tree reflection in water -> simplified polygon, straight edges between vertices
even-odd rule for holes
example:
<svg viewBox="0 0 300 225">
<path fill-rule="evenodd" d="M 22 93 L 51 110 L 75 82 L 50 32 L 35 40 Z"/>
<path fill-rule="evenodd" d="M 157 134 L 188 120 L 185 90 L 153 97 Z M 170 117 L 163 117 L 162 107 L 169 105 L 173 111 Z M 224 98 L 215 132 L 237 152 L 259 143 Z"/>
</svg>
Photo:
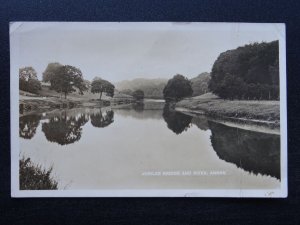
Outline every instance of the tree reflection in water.
<svg viewBox="0 0 300 225">
<path fill-rule="evenodd" d="M 66 111 L 62 112 L 60 116 L 51 117 L 48 123 L 43 123 L 42 126 L 42 130 L 44 133 L 48 141 L 57 143 L 61 145 L 65 145 L 73 143 L 77 141 L 81 138 L 82 129 L 81 127 L 88 121 L 88 117 L 85 116 L 85 114 L 79 114 L 76 116 L 67 116 L 67 114 Z"/>
<path fill-rule="evenodd" d="M 37 127 L 38 127 L 41 117 L 40 115 L 27 115 L 19 118 L 19 136 L 25 139 L 30 139 L 35 135 Z"/>
<path fill-rule="evenodd" d="M 114 111 L 112 110 L 107 110 L 104 112 L 103 112 L 100 110 L 99 112 L 90 115 L 91 120 L 91 124 L 95 127 L 99 128 L 103 128 L 108 126 L 112 123 L 114 122 Z"/>
<path fill-rule="evenodd" d="M 256 132 L 227 126 L 216 122 L 209 121 L 209 127 L 211 130 L 211 142 L 213 147 L 219 158 L 227 162 L 234 163 L 238 167 L 255 174 L 269 175 L 278 179 L 280 179 L 280 137 L 279 135 Z"/>
<path fill-rule="evenodd" d="M 144 103 L 142 102 L 138 102 L 134 104 L 133 103 L 132 108 L 137 112 L 143 112 L 144 110 Z"/>
<path fill-rule="evenodd" d="M 187 130 L 191 125 L 192 117 L 188 115 L 178 112 L 177 112 L 173 109 L 170 108 L 168 104 L 167 103 L 164 107 L 163 112 L 163 117 L 166 123 L 167 123 L 167 127 L 175 133 L 178 134 L 182 133 L 182 132 Z"/>
</svg>

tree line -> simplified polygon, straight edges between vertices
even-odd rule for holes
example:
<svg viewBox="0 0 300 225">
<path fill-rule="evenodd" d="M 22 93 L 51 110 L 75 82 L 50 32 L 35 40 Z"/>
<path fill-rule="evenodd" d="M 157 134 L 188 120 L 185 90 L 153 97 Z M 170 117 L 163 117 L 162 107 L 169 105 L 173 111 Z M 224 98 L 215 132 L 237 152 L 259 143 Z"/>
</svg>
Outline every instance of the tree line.
<svg viewBox="0 0 300 225">
<path fill-rule="evenodd" d="M 279 41 L 273 41 L 268 43 L 263 42 L 251 44 L 221 53 L 213 65 L 211 74 L 211 78 L 208 84 L 208 89 L 215 94 L 224 99 L 267 100 L 279 100 Z M 183 98 L 192 96 L 193 92 L 190 81 L 182 75 L 178 74 L 169 80 L 163 91 L 164 97 L 167 101 L 177 101 Z"/>
<path fill-rule="evenodd" d="M 269 43 L 264 42 L 251 44 L 221 53 L 213 65 L 211 73 L 211 78 L 208 82 L 208 89 L 215 94 L 224 99 L 267 100 L 279 100 L 279 44 L 277 40 Z M 50 82 L 50 89 L 62 94 L 66 97 L 71 92 L 77 91 L 81 94 L 88 89 L 87 85 L 83 78 L 81 70 L 73 66 L 56 63 L 50 63 L 47 67 L 43 74 L 43 82 Z M 167 82 L 163 90 L 163 97 L 167 102 L 174 101 L 178 101 L 183 98 L 193 96 L 193 91 L 192 82 L 182 75 L 177 74 Z M 31 67 L 20 68 L 19 78 L 20 76 L 20 89 L 26 91 L 36 93 L 41 89 L 41 85 L 37 78 L 35 70 Z M 106 80 L 96 77 L 91 84 L 91 93 L 99 93 L 100 101 L 104 92 L 108 96 L 113 97 L 115 88 L 113 84 Z M 139 101 L 143 99 L 145 95 L 143 90 L 139 89 L 134 91 L 128 90 L 126 94 L 131 95 L 134 99 Z"/>
</svg>

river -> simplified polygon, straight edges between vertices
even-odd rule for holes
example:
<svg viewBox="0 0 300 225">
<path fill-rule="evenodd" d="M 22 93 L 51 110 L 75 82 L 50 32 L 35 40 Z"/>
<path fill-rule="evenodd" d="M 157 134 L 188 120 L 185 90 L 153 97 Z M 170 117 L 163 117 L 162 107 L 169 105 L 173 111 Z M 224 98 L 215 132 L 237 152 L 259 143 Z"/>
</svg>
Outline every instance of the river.
<svg viewBox="0 0 300 225">
<path fill-rule="evenodd" d="M 20 141 L 20 157 L 30 157 L 31 161 L 45 168 L 53 167 L 53 175 L 59 184 L 59 189 L 81 190 L 104 189 L 175 189 L 181 188 L 190 189 L 272 189 L 280 188 L 280 135 L 247 130 L 222 124 L 208 119 L 204 116 L 193 116 L 170 110 L 166 106 L 162 109 L 145 109 L 145 105 L 135 105 L 126 109 L 98 108 L 79 108 L 32 114 L 20 117 L 19 131 Z"/>
</svg>

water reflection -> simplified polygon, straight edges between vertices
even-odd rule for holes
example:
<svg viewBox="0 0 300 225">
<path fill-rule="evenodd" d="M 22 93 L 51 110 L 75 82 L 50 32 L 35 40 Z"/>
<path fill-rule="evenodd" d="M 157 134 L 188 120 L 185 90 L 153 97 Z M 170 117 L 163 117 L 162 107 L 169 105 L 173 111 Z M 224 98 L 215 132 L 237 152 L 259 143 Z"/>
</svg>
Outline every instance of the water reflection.
<svg viewBox="0 0 300 225">
<path fill-rule="evenodd" d="M 200 116 L 193 117 L 192 120 L 192 124 L 196 125 L 199 129 L 204 131 L 209 130 L 209 127 L 207 118 L 205 116 L 199 115 Z"/>
<path fill-rule="evenodd" d="M 137 112 L 143 112 L 144 111 L 144 107 L 145 107 L 143 102 L 139 102 L 132 105 L 133 110 L 135 110 Z"/>
<path fill-rule="evenodd" d="M 99 112 L 97 112 L 93 114 L 90 115 L 91 120 L 91 124 L 95 127 L 99 128 L 103 128 L 108 126 L 112 123 L 114 122 L 114 111 L 112 110 L 107 110 L 104 112 L 100 111 L 102 110 L 100 108 Z"/>
<path fill-rule="evenodd" d="M 29 115 L 20 117 L 19 128 L 19 137 L 26 139 L 30 139 L 38 132 L 43 132 L 47 141 L 63 145 L 71 144 L 79 141 L 82 136 L 82 127 L 91 119 L 91 126 L 87 126 L 86 134 L 97 132 L 98 128 L 104 128 L 115 122 L 113 117 L 118 116 L 116 120 L 125 121 L 124 117 L 131 117 L 128 121 L 129 131 L 128 135 L 134 135 L 135 130 L 132 124 L 137 124 L 137 120 L 155 119 L 155 132 L 159 132 L 159 129 L 167 128 L 178 135 L 189 129 L 192 124 L 200 129 L 190 129 L 188 133 L 197 132 L 195 137 L 202 136 L 200 130 L 204 131 L 211 130 L 211 136 L 209 141 L 213 147 L 210 151 L 215 151 L 221 162 L 225 161 L 229 163 L 233 163 L 238 167 L 251 173 L 257 174 L 268 175 L 280 179 L 280 136 L 272 134 L 262 133 L 235 128 L 223 125 L 209 120 L 204 116 L 199 116 L 195 117 L 178 112 L 172 109 L 167 105 L 161 110 L 146 110 L 144 104 L 136 104 L 129 108 L 113 110 L 109 108 L 95 109 L 75 109 L 48 113 L 44 115 Z M 197 142 L 197 138 L 188 142 L 191 148 L 196 147 L 198 152 Z M 173 142 L 181 139 L 171 135 L 169 142 Z M 42 129 L 37 129 L 40 120 L 45 121 L 42 125 Z M 151 123 L 147 123 L 147 129 L 154 129 L 151 125 Z M 147 137 L 150 137 L 145 135 L 145 142 Z M 161 127 L 157 128 L 159 123 Z M 123 135 L 122 132 L 119 136 Z"/>
<path fill-rule="evenodd" d="M 192 116 L 187 115 L 176 111 L 170 108 L 169 105 L 166 104 L 163 110 L 163 117 L 166 123 L 168 128 L 178 135 L 185 131 L 190 127 L 192 119 Z"/>
<path fill-rule="evenodd" d="M 233 163 L 240 168 L 255 174 L 269 175 L 280 179 L 280 136 L 273 134 L 262 133 L 226 126 L 222 124 L 210 121 L 208 121 L 212 133 L 211 138 L 211 143 L 219 158 L 228 162 Z"/>
<path fill-rule="evenodd" d="M 77 141 L 81 138 L 82 131 L 82 127 L 87 121 L 88 123 L 88 117 L 85 116 L 85 114 L 80 114 L 76 116 L 68 116 L 66 111 L 63 111 L 59 116 L 55 116 L 50 118 L 48 122 L 42 124 L 42 131 L 44 132 L 45 136 L 48 141 L 57 143 L 61 145 L 65 145 L 73 143 Z"/>
<path fill-rule="evenodd" d="M 20 117 L 19 122 L 19 136 L 25 139 L 30 139 L 35 135 L 37 127 L 38 127 L 41 116 L 37 115 L 28 115 Z"/>
</svg>

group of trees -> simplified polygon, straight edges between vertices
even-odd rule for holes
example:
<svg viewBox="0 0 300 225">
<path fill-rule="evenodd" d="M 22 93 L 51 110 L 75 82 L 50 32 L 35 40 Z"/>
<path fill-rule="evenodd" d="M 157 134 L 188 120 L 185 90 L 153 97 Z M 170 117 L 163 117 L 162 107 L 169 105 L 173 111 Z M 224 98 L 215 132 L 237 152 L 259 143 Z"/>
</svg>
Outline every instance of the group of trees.
<svg viewBox="0 0 300 225">
<path fill-rule="evenodd" d="M 51 83 L 50 89 L 55 91 L 61 94 L 64 94 L 66 99 L 68 93 L 78 90 L 80 94 L 83 94 L 83 91 L 87 90 L 86 86 L 83 79 L 82 72 L 77 68 L 73 66 L 67 65 L 62 65 L 58 63 L 50 63 L 47 67 L 43 74 L 43 81 Z M 38 80 L 36 71 L 31 67 L 25 67 L 19 69 L 19 80 L 20 90 L 21 90 L 33 93 L 38 93 L 39 90 L 41 90 L 41 82 Z"/>
<path fill-rule="evenodd" d="M 149 82 L 156 88 L 160 85 L 164 85 L 163 91 L 163 96 L 166 101 L 178 101 L 183 98 L 192 96 L 194 94 L 202 94 L 210 91 L 222 98 L 227 99 L 255 99 L 259 100 L 266 99 L 279 99 L 279 44 L 277 40 L 269 43 L 257 43 L 251 44 L 221 53 L 215 62 L 212 69 L 211 75 L 207 73 L 190 80 L 179 74 L 176 75 L 165 84 L 163 80 L 158 80 L 136 79 L 132 81 L 124 81 L 117 84 L 121 87 L 130 87 L 135 84 L 141 87 L 148 87 Z M 62 65 L 58 63 L 50 63 L 43 74 L 43 81 L 51 84 L 50 88 L 67 97 L 67 94 L 72 92 L 77 91 L 81 94 L 88 89 L 86 81 L 83 80 L 82 72 L 78 68 L 68 65 Z M 20 89 L 26 91 L 36 93 L 41 89 L 41 85 L 37 78 L 36 71 L 31 67 L 20 68 L 19 76 L 20 78 Z M 91 84 L 91 92 L 100 94 L 99 98 L 101 99 L 103 93 L 113 98 L 115 87 L 113 84 L 106 80 L 96 77 Z M 125 88 L 122 92 L 132 96 L 135 100 L 140 101 L 146 96 L 145 92 L 142 88 L 138 88 L 134 91 Z"/>
<path fill-rule="evenodd" d="M 81 94 L 89 88 L 89 82 L 83 79 L 82 73 L 80 69 L 70 65 L 63 65 L 59 63 L 55 62 L 56 63 L 49 63 L 44 72 L 43 71 L 42 81 L 50 83 L 50 89 L 64 95 L 66 99 L 68 94 L 77 91 Z M 37 74 L 35 70 L 31 67 L 24 67 L 19 70 L 19 76 L 20 90 L 36 93 L 41 89 L 41 82 L 37 78 Z M 106 93 L 107 96 L 113 97 L 115 88 L 113 84 L 106 80 L 96 77 L 93 81 L 91 85 L 91 93 L 100 93 L 100 101 L 102 96 L 102 93 Z"/>
<path fill-rule="evenodd" d="M 243 46 L 236 49 L 227 51 L 221 54 L 215 62 L 212 69 L 211 76 L 211 80 L 209 84 L 209 89 L 222 98 L 229 99 L 253 99 L 260 100 L 264 99 L 268 100 L 275 99 L 275 100 L 279 99 L 279 50 L 278 41 L 274 41 L 269 43 L 256 43 Z"/>
<path fill-rule="evenodd" d="M 220 97 L 226 99 L 268 100 L 279 100 L 279 44 L 277 40 L 269 43 L 256 43 L 243 46 L 236 49 L 227 51 L 221 54 L 215 62 L 212 69 L 211 76 L 208 74 L 200 80 L 206 80 L 209 85 L 201 87 L 195 87 L 198 85 L 200 78 L 192 79 L 192 83 L 181 75 L 176 75 L 171 79 L 168 82 L 163 91 L 164 97 L 166 101 L 177 101 L 185 97 L 192 96 L 194 90 L 199 90 L 201 92 L 211 91 Z"/>
</svg>

